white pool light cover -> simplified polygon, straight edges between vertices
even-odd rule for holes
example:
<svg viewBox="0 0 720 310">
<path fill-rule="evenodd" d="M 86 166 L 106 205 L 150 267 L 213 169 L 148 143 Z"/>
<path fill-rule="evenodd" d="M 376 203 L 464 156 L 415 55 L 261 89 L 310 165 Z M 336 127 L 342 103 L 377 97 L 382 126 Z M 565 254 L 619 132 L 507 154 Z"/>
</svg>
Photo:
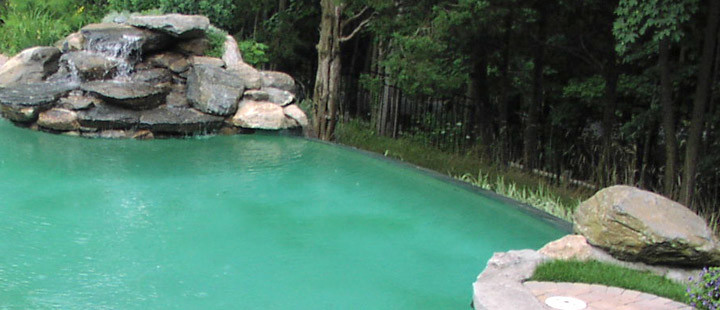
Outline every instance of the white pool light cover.
<svg viewBox="0 0 720 310">
<path fill-rule="evenodd" d="M 553 296 L 545 299 L 545 304 L 554 309 L 563 310 L 581 310 L 587 308 L 587 304 L 583 301 L 579 299 L 571 297 L 561 296 Z"/>
</svg>

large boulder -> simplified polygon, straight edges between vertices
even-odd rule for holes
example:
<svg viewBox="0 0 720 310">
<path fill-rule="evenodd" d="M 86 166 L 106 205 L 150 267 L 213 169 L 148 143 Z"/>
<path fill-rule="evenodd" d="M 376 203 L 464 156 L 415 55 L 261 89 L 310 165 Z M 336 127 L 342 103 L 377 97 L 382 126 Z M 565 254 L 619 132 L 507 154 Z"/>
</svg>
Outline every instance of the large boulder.
<svg viewBox="0 0 720 310">
<path fill-rule="evenodd" d="M 23 51 L 14 57 L 8 60 L 0 68 L 0 86 L 7 86 L 20 84 L 35 83 L 43 81 L 47 77 L 55 73 L 58 69 L 58 61 L 61 55 L 60 50 L 54 47 L 33 47 Z"/>
<path fill-rule="evenodd" d="M 204 114 L 191 108 L 173 107 L 162 107 L 143 113 L 140 118 L 140 126 L 154 132 L 176 134 L 182 134 L 205 133 L 217 131 L 223 124 L 225 118 Z"/>
<path fill-rule="evenodd" d="M 167 15 L 139 16 L 133 16 L 128 19 L 127 23 L 134 26 L 148 29 L 165 33 L 176 38 L 185 39 L 191 39 L 205 36 L 205 33 L 210 25 L 210 21 L 207 17 L 199 15 L 165 14 Z"/>
<path fill-rule="evenodd" d="M 288 117 L 281 106 L 270 102 L 243 100 L 237 112 L 233 117 L 231 121 L 234 126 L 251 129 L 276 130 L 294 128 L 299 126 L 298 122 L 292 118 Z"/>
<path fill-rule="evenodd" d="M 100 81 L 85 83 L 81 86 L 83 90 L 94 94 L 98 96 L 106 102 L 135 110 L 146 110 L 155 108 L 164 103 L 169 90 L 168 88 L 148 83 L 134 82 Z"/>
<path fill-rule="evenodd" d="M 80 31 L 84 38 L 84 44 L 83 49 L 119 58 L 130 58 L 139 59 L 141 55 L 154 51 L 158 51 L 167 46 L 170 42 L 170 36 L 160 33 L 125 25 L 113 23 L 101 23 L 99 24 L 91 24 L 83 27 Z"/>
<path fill-rule="evenodd" d="M 195 65 L 190 71 L 187 81 L 187 97 L 193 107 L 205 113 L 221 116 L 229 116 L 237 110 L 238 102 L 244 91 L 244 85 L 237 75 L 229 71 L 209 65 Z"/>
<path fill-rule="evenodd" d="M 628 186 L 613 186 L 600 191 L 579 206 L 574 215 L 575 230 L 586 237 L 589 243 L 604 249 L 617 258 L 629 261 L 637 261 L 653 264 L 688 266 L 720 265 L 720 251 L 717 241 L 703 219 L 682 205 L 659 195 Z"/>
</svg>

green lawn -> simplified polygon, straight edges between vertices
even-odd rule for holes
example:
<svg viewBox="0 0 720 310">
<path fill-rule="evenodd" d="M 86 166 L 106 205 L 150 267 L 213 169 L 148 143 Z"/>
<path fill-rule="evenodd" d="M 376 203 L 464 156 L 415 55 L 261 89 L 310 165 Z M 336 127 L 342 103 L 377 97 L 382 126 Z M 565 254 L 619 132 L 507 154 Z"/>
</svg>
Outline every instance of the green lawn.
<svg viewBox="0 0 720 310">
<path fill-rule="evenodd" d="M 634 270 L 607 263 L 592 261 L 583 262 L 570 260 L 571 261 L 554 260 L 542 263 L 538 266 L 530 280 L 539 281 L 562 282 L 575 282 L 597 284 L 605 285 L 640 291 L 671 299 L 680 302 L 687 303 L 688 299 L 685 292 L 686 287 L 682 284 L 648 272 Z"/>
</svg>

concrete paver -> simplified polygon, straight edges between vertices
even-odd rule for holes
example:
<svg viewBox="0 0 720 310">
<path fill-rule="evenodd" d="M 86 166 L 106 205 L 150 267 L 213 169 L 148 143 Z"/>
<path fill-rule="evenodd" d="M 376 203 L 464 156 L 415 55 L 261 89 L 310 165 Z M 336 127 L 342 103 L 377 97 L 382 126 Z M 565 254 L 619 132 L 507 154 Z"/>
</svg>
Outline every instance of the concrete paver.
<svg viewBox="0 0 720 310">
<path fill-rule="evenodd" d="M 661 297 L 641 292 L 614 287 L 610 287 L 594 284 L 590 285 L 581 283 L 562 283 L 527 281 L 522 284 L 543 304 L 544 309 L 555 310 L 545 304 L 545 300 L 550 297 L 557 296 L 573 297 L 584 301 L 587 305 L 587 310 L 644 310 L 648 309 L 661 310 L 693 310 L 690 306 Z"/>
</svg>

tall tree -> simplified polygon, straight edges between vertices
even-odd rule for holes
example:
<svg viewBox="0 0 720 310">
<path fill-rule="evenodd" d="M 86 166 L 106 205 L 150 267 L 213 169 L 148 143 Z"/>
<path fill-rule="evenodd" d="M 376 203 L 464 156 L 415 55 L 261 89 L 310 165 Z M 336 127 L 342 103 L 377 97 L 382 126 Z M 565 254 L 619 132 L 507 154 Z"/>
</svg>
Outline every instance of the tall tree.
<svg viewBox="0 0 720 310">
<path fill-rule="evenodd" d="M 619 54 L 625 55 L 628 60 L 628 52 L 638 48 L 636 43 L 647 34 L 651 36 L 649 47 L 657 46 L 658 59 L 657 66 L 660 73 L 660 99 L 663 110 L 662 125 L 665 138 L 665 169 L 663 181 L 664 188 L 663 193 L 669 197 L 675 197 L 676 164 L 678 160 L 678 147 L 675 128 L 676 124 L 675 114 L 676 110 L 673 99 L 673 83 L 671 73 L 670 55 L 674 43 L 678 43 L 684 35 L 682 24 L 689 21 L 698 8 L 698 0 L 651 0 L 647 1 L 621 0 L 615 12 L 618 17 L 613 26 L 613 32 L 617 40 L 616 48 Z"/>
<path fill-rule="evenodd" d="M 313 96 L 313 128 L 317 136 L 323 140 L 332 140 L 337 120 L 340 76 L 341 72 L 341 43 L 348 41 L 367 25 L 373 16 L 367 13 L 373 9 L 367 5 L 362 7 L 353 15 L 347 16 L 348 3 L 344 1 L 332 0 L 321 0 L 320 38 L 317 45 L 318 59 L 318 64 Z M 353 25 L 353 30 L 346 33 L 346 28 Z"/>
<path fill-rule="evenodd" d="M 681 202 L 687 206 L 691 206 L 695 189 L 695 183 L 699 149 L 701 146 L 701 137 L 705 122 L 706 105 L 709 99 L 711 88 L 713 61 L 716 57 L 715 55 L 718 33 L 718 26 L 720 18 L 720 0 L 710 0 L 710 5 L 707 14 L 707 22 L 705 29 L 702 55 L 698 67 L 697 81 L 695 94 L 693 104 L 692 116 L 686 149 L 683 183 L 681 190 Z"/>
</svg>

